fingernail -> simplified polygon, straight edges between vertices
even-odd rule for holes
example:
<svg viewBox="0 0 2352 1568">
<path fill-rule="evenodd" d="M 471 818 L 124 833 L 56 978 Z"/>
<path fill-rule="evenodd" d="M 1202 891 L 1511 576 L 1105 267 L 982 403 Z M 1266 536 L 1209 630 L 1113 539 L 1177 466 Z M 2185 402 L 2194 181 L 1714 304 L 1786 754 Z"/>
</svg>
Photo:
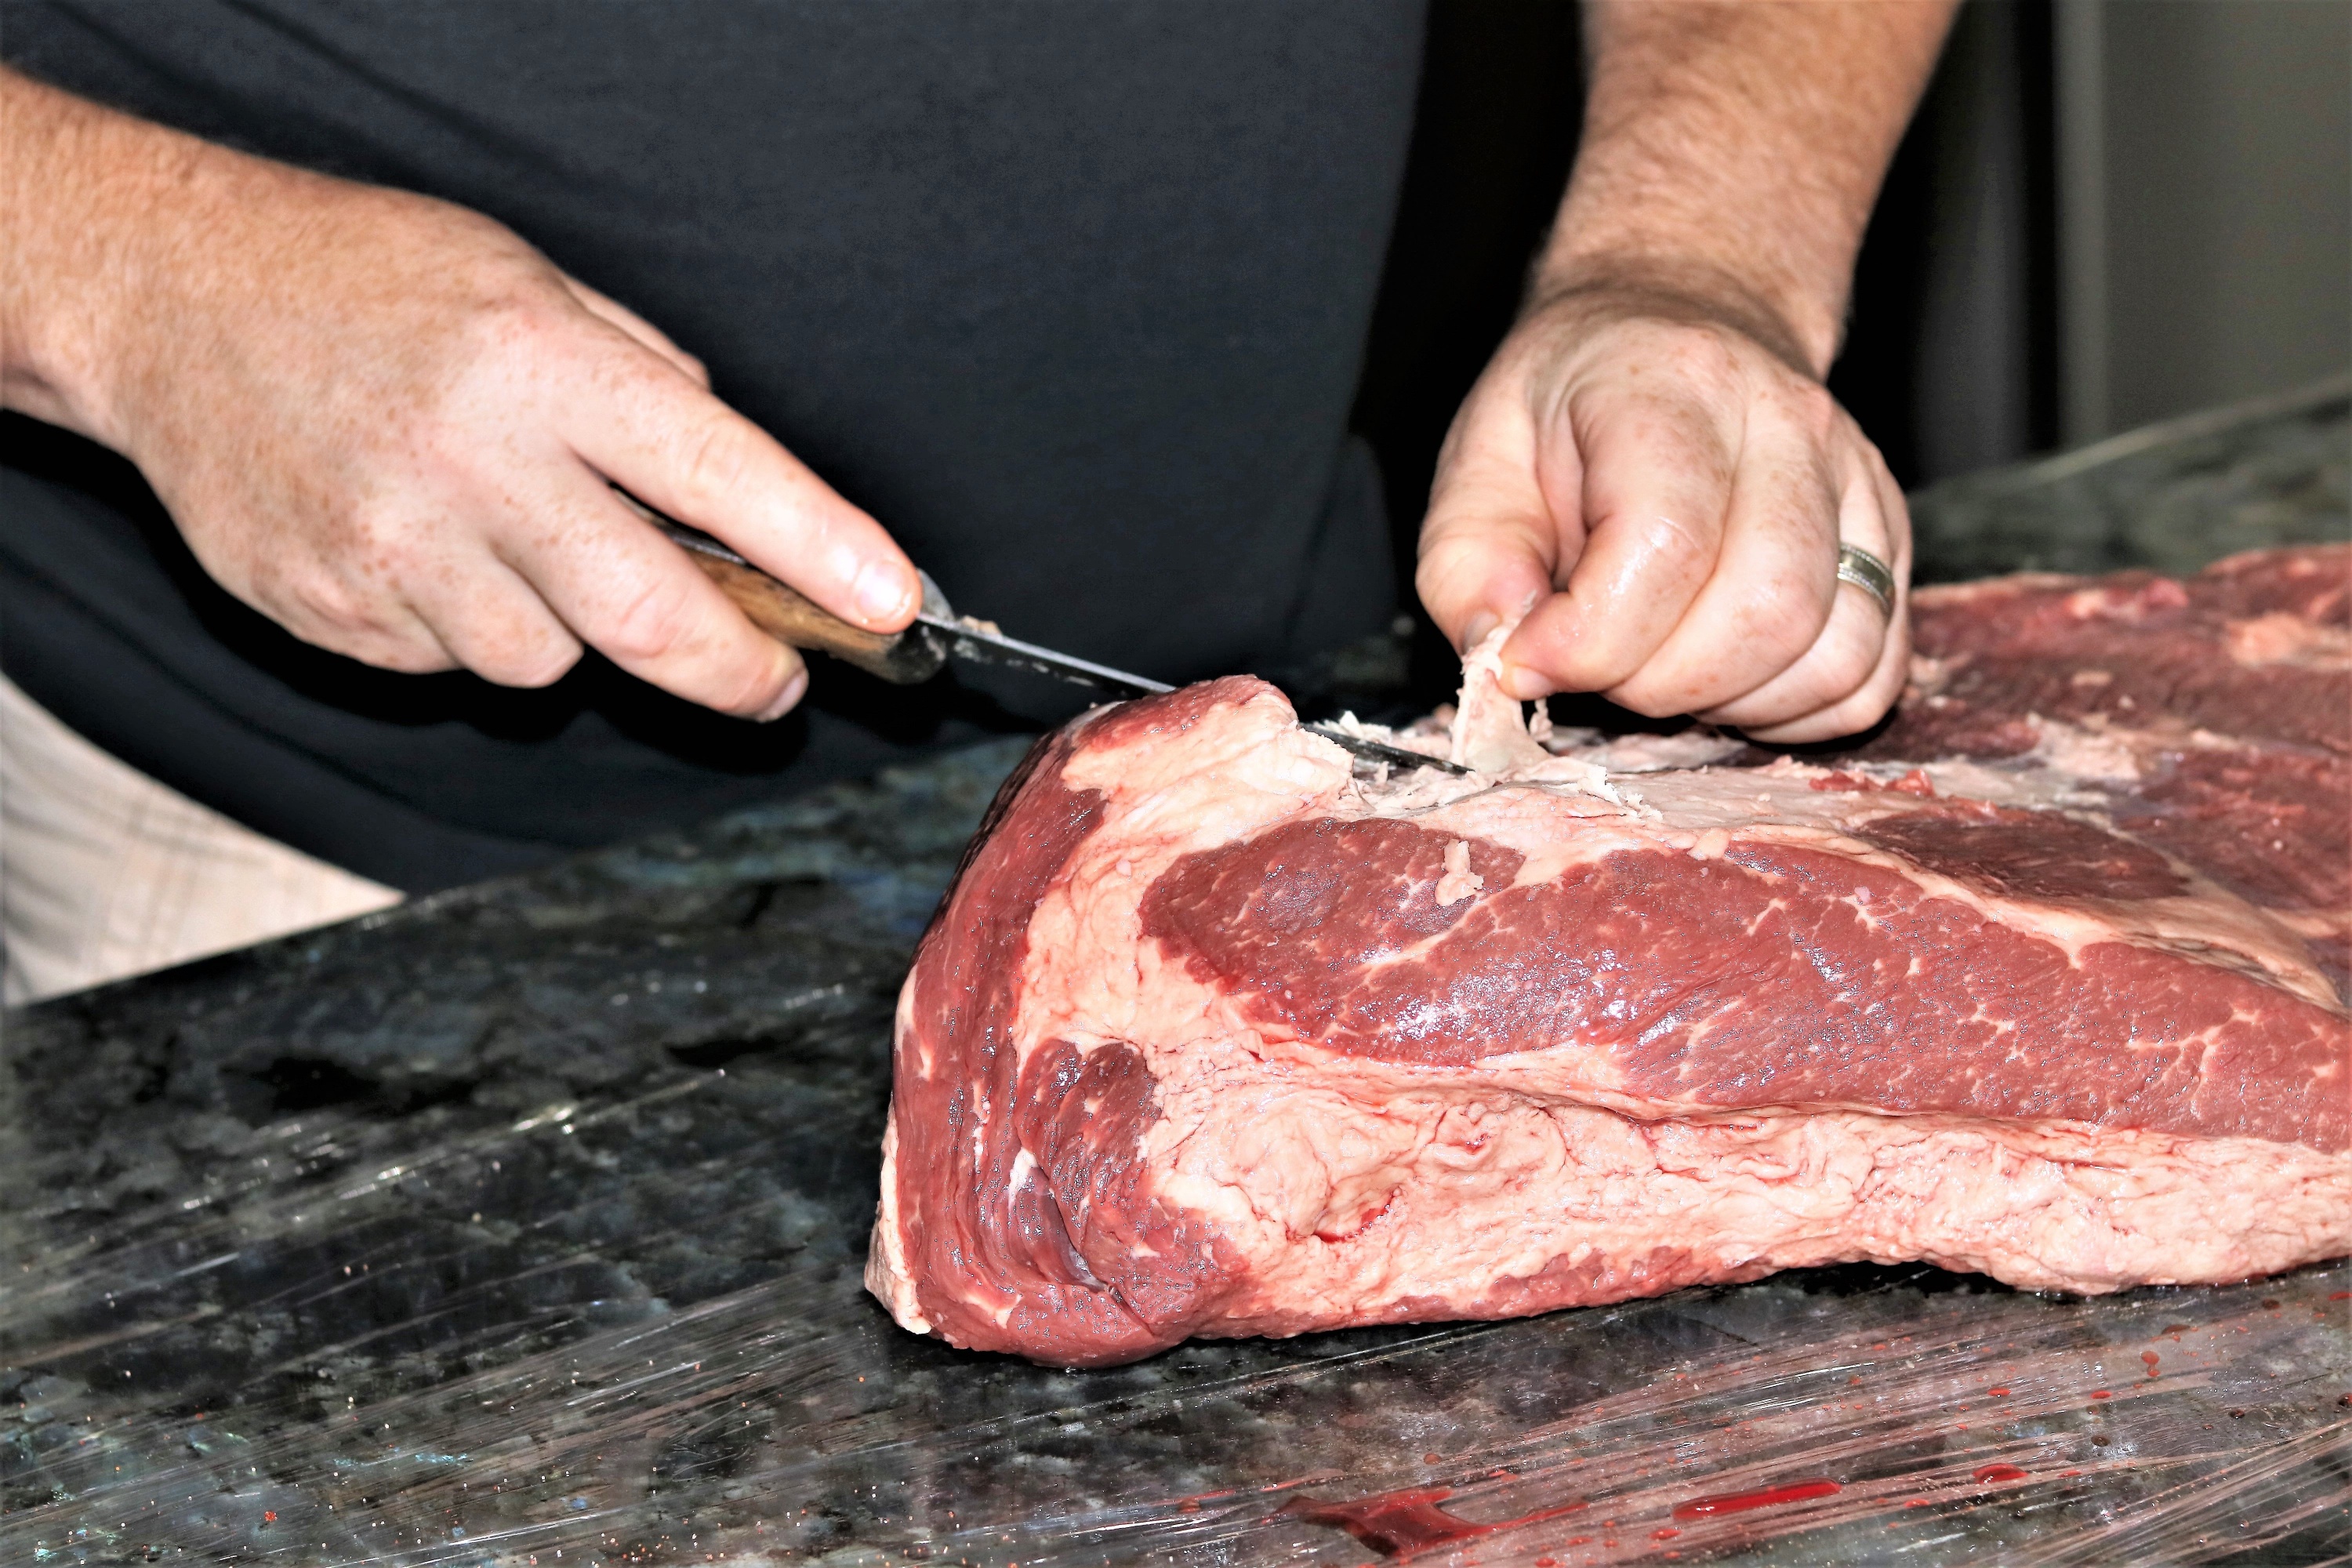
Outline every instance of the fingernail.
<svg viewBox="0 0 2352 1568">
<path fill-rule="evenodd" d="M 859 572 L 853 588 L 853 598 L 861 616 L 870 623 L 897 619 L 912 595 L 911 585 L 906 574 L 892 563 L 879 560 L 868 562 Z"/>
<path fill-rule="evenodd" d="M 762 723 L 772 722 L 781 718 L 797 705 L 806 689 L 809 679 L 804 668 L 794 673 L 777 698 L 765 709 L 755 716 L 755 721 Z"/>
<path fill-rule="evenodd" d="M 1499 672 L 1498 684 L 1506 693 L 1519 700 L 1531 700 L 1549 695 L 1548 684 L 1533 671 L 1515 665 L 1505 665 Z"/>
<path fill-rule="evenodd" d="M 1500 624 L 1499 617 L 1491 612 L 1480 611 L 1474 615 L 1465 626 L 1461 652 L 1465 653 L 1475 647 Z"/>
</svg>

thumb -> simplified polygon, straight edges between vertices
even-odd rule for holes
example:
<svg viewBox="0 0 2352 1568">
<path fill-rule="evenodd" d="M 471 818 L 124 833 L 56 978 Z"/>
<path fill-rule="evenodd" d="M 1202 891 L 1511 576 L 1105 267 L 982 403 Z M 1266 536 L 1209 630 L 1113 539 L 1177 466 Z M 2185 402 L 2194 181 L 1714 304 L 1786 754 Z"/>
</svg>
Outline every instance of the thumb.
<svg viewBox="0 0 2352 1568">
<path fill-rule="evenodd" d="M 1562 563 L 1563 531 L 1543 493 L 1533 425 L 1516 397 L 1493 395 L 1482 385 L 1465 405 L 1442 450 L 1419 542 L 1415 586 L 1431 616 L 1455 647 L 1465 651 L 1497 625 L 1522 616 L 1551 592 L 1558 574 L 1571 560 Z M 1576 495 L 1575 475 L 1569 475 L 1563 494 Z"/>
</svg>

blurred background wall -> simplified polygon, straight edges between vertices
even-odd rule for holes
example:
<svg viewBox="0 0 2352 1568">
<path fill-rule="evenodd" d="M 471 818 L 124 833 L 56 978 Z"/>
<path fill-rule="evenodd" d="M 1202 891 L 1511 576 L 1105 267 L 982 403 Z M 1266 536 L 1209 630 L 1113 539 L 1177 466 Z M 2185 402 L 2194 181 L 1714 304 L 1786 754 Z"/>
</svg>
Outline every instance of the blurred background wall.
<svg viewBox="0 0 2352 1568">
<path fill-rule="evenodd" d="M 1831 380 L 1907 487 L 2009 461 L 2187 411 L 2306 384 L 2352 363 L 2352 0 L 1969 0 L 1888 178 L 1858 269 L 1848 345 Z M 1550 0 L 1434 0 L 1416 140 L 1356 416 L 1381 457 L 1401 556 L 1408 558 L 1436 448 L 1455 405 L 1513 316 L 1527 260 L 1544 232 L 1573 153 L 1582 69 L 1574 7 Z"/>
<path fill-rule="evenodd" d="M 2062 432 L 2070 443 L 2185 411 L 2305 383 L 2345 369 L 2352 354 L 2352 5 L 2343 0 L 2059 0 L 2054 20 L 2060 205 Z"/>
</svg>

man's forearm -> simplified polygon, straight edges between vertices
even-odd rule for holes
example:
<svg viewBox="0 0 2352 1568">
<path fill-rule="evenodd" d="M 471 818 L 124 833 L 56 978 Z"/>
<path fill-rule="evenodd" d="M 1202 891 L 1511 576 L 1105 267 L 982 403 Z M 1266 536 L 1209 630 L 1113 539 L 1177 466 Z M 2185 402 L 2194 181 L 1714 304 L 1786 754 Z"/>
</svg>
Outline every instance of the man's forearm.
<svg viewBox="0 0 2352 1568">
<path fill-rule="evenodd" d="M 1927 79 L 1956 0 L 1593 0 L 1586 21 L 1591 68 L 1583 140 L 1571 183 L 1535 282 L 1538 299 L 1589 286 L 1693 297 L 1738 314 L 1759 339 L 1817 376 L 1825 374 L 1839 342 L 1854 257 L 1885 171 Z"/>
<path fill-rule="evenodd" d="M 184 326 L 176 312 L 219 284 L 247 281 L 292 264 L 286 224 L 271 226 L 272 197 L 299 187 L 329 184 L 317 175 L 254 157 L 108 109 L 0 68 L 0 197 L 8 214 L 11 255 L 0 282 L 0 404 L 128 450 L 123 393 L 154 372 L 152 349 Z"/>
<path fill-rule="evenodd" d="M 109 419 L 99 394 L 111 320 L 136 292 L 137 250 L 125 240 L 138 213 L 160 216 L 170 173 L 171 135 L 0 68 L 0 187 L 9 216 L 10 257 L 0 284 L 0 403 L 104 438 Z"/>
</svg>

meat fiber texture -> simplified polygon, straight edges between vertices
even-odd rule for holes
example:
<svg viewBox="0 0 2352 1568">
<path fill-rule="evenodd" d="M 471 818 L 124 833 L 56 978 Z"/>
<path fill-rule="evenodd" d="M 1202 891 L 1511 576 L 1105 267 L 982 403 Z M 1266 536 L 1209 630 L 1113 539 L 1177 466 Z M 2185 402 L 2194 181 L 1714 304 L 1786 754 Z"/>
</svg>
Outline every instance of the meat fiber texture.
<svg viewBox="0 0 2352 1568">
<path fill-rule="evenodd" d="M 1092 712 L 1041 744 L 1001 795 L 919 954 L 898 1004 L 895 1096 L 867 1284 L 907 1329 L 1061 1364 L 1113 1364 L 1195 1336 L 1283 1335 L 1367 1323 L 1514 1316 L 1836 1262 L 1926 1260 L 2033 1288 L 2101 1293 L 2142 1283 L 2232 1281 L 2352 1250 L 2352 1067 L 2344 979 L 2352 919 L 2352 553 L 2315 548 L 2234 557 L 2193 578 L 2018 576 L 1916 595 L 1916 677 L 1889 727 L 1835 758 L 1777 756 L 1707 731 L 1623 739 L 1554 731 L 1496 691 L 1492 647 L 1472 657 L 1452 726 L 1395 737 L 1473 764 L 1475 775 L 1371 773 L 1299 724 L 1275 688 L 1236 677 Z"/>
</svg>

